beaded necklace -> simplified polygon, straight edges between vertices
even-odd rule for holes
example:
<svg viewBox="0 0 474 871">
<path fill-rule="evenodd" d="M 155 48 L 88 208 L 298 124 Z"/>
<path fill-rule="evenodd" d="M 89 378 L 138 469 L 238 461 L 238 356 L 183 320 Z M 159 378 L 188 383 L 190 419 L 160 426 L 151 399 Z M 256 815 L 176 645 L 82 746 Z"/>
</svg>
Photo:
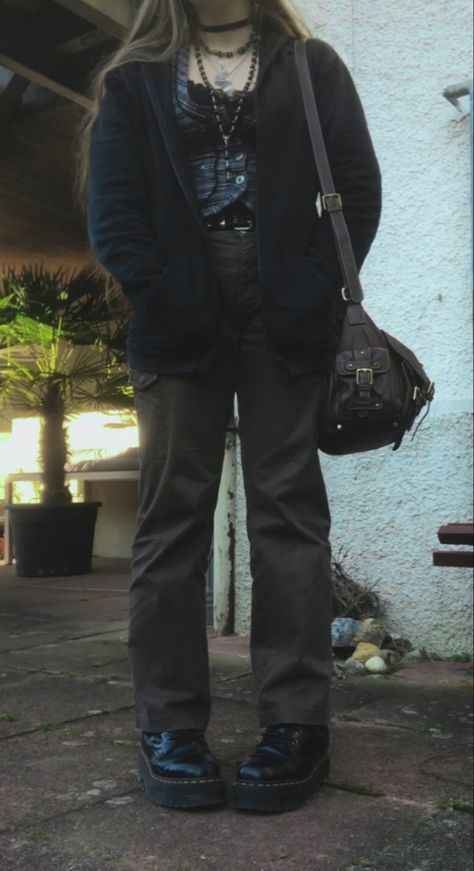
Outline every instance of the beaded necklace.
<svg viewBox="0 0 474 871">
<path fill-rule="evenodd" d="M 201 39 L 194 43 L 196 60 L 203 82 L 209 91 L 218 126 L 223 140 L 226 174 L 227 181 L 231 178 L 228 142 L 235 129 L 241 110 L 243 102 L 253 80 L 257 62 L 260 37 L 254 29 L 248 43 L 235 52 L 220 53 L 220 56 L 233 56 L 247 50 L 252 45 L 252 55 L 248 77 L 243 89 L 240 93 L 236 110 L 230 127 L 227 131 L 223 128 L 220 110 L 216 99 L 235 99 L 236 92 L 227 92 L 222 89 L 214 88 L 207 76 L 204 66 L 201 51 L 201 45 L 206 46 Z M 219 54 L 217 51 L 212 53 Z"/>
</svg>

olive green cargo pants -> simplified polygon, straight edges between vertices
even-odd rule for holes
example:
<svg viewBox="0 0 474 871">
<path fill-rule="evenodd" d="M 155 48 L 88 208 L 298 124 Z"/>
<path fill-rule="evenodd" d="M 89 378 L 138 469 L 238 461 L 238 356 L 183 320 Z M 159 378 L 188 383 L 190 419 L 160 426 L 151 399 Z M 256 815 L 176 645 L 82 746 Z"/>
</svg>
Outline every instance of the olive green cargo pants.
<svg viewBox="0 0 474 871">
<path fill-rule="evenodd" d="M 317 419 L 325 372 L 289 376 L 280 366 L 267 343 L 263 326 L 254 231 L 219 230 L 208 232 L 214 255 L 225 314 L 220 341 L 210 369 L 206 373 L 158 374 L 130 370 L 138 416 L 140 468 L 139 505 L 133 552 L 128 645 L 132 668 L 138 729 L 153 732 L 183 728 L 206 728 L 211 714 L 206 623 L 205 581 L 227 431 L 237 393 L 242 467 L 246 494 L 252 583 L 251 656 L 260 725 L 282 722 L 328 724 L 332 655 L 331 642 L 332 594 L 330 567 L 330 512 L 317 449 Z"/>
</svg>

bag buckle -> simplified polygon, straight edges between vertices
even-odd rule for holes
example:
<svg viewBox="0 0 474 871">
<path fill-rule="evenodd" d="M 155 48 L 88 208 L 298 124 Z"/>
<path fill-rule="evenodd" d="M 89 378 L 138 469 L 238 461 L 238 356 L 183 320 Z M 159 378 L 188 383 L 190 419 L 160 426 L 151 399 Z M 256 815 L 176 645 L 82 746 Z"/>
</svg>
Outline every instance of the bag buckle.
<svg viewBox="0 0 474 871">
<path fill-rule="evenodd" d="M 333 192 L 335 193 L 330 193 L 324 194 L 321 198 L 323 208 L 329 211 L 334 211 L 342 209 L 342 199 L 339 193 Z M 335 202 L 332 201 L 335 197 Z"/>
<path fill-rule="evenodd" d="M 357 368 L 355 373 L 356 375 L 356 383 L 359 385 L 364 386 L 373 385 L 373 372 L 372 368 Z M 361 381 L 358 373 L 371 373 L 367 380 Z"/>
<path fill-rule="evenodd" d="M 351 302 L 352 298 L 347 287 L 343 286 L 341 289 L 341 293 L 342 297 L 345 302 Z"/>
<path fill-rule="evenodd" d="M 434 382 L 430 381 L 426 389 L 420 389 L 419 385 L 415 385 L 413 391 L 412 400 L 416 400 L 419 395 L 423 394 L 423 397 L 430 401 L 432 400 L 434 393 Z"/>
</svg>

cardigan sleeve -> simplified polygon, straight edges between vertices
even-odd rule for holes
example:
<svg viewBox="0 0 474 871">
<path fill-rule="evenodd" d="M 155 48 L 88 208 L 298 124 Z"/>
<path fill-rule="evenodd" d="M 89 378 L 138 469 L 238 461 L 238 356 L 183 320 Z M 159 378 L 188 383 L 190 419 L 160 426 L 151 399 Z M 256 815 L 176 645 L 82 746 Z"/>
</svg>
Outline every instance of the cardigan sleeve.
<svg viewBox="0 0 474 871">
<path fill-rule="evenodd" d="M 375 237 L 380 219 L 382 204 L 382 185 L 380 169 L 369 131 L 363 107 L 350 72 L 344 62 L 332 46 L 322 40 L 312 39 L 307 42 L 309 61 L 322 129 L 334 182 L 334 188 L 342 197 L 343 211 L 354 251 L 357 266 L 360 270 Z M 329 213 L 323 209 L 321 216 L 316 222 L 308 252 L 321 272 L 321 278 L 342 288 L 343 280 Z"/>
<path fill-rule="evenodd" d="M 121 285 L 126 296 L 132 301 L 137 292 L 144 291 L 151 287 L 162 269 L 164 258 L 159 255 L 159 245 L 151 224 L 148 189 L 137 144 L 132 134 L 132 125 L 121 100 L 120 89 L 110 75 L 106 80 L 105 92 L 91 132 L 90 151 L 90 179 L 87 206 L 87 225 L 90 244 L 98 260 Z"/>
</svg>

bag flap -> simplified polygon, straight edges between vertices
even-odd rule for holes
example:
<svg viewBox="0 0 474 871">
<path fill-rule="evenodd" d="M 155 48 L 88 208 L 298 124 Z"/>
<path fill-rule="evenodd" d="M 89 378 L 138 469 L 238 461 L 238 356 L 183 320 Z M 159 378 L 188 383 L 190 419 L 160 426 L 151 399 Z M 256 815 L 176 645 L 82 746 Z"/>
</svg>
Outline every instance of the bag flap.
<svg viewBox="0 0 474 871">
<path fill-rule="evenodd" d="M 420 361 L 411 349 L 410 349 L 397 339 L 385 331 L 383 331 L 385 338 L 394 351 L 411 366 L 426 391 L 430 389 L 434 388 L 434 384 L 429 379 Z"/>
</svg>

